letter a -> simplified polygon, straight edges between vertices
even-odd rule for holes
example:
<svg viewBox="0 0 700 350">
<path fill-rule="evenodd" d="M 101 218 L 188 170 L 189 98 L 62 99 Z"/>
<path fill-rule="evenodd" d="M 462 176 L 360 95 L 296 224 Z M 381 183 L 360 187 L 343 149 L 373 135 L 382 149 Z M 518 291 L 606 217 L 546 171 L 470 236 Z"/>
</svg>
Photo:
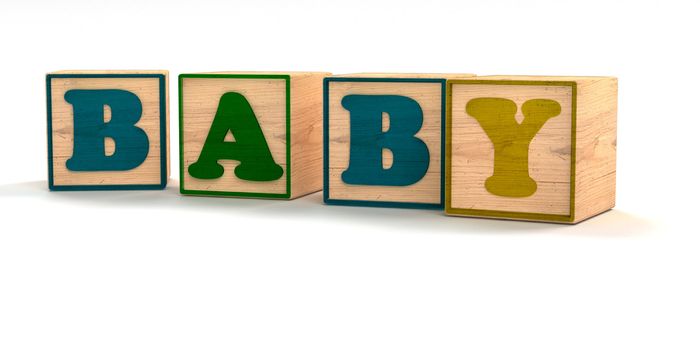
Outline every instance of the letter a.
<svg viewBox="0 0 700 350">
<path fill-rule="evenodd" d="M 275 163 L 259 124 L 252 108 L 244 96 L 235 92 L 226 92 L 220 99 L 217 111 L 201 152 L 197 161 L 189 166 L 188 170 L 191 176 L 200 179 L 215 179 L 223 176 L 224 168 L 217 162 L 222 159 L 237 160 L 241 163 L 235 167 L 234 174 L 240 179 L 252 181 L 272 181 L 281 178 L 283 171 L 282 167 Z M 235 136 L 235 142 L 224 141 L 229 131 Z"/>
<path fill-rule="evenodd" d="M 560 114 L 561 110 L 560 104 L 554 100 L 544 99 L 535 99 L 526 101 L 522 106 L 522 112 L 525 118 L 519 125 L 515 118 L 517 106 L 512 100 L 500 98 L 476 98 L 468 102 L 466 106 L 466 112 L 471 116 L 476 119 L 494 145 L 494 168 L 493 175 L 486 180 L 485 187 L 492 194 L 508 197 L 527 197 L 535 193 L 537 189 L 537 183 L 529 175 L 529 147 L 531 142 L 547 120 Z"/>
<path fill-rule="evenodd" d="M 428 148 L 424 141 L 414 136 L 421 129 L 423 122 L 423 113 L 419 104 L 414 100 L 405 96 L 391 95 L 348 95 L 341 100 L 342 106 L 350 112 L 350 147 L 349 166 L 342 174 L 342 180 L 348 184 L 366 185 L 405 186 L 414 184 L 424 177 L 427 172 L 430 160 Z M 391 151 L 393 155 L 393 165 L 388 169 L 383 169 L 382 158 L 383 148 Z M 382 132 L 382 119 L 383 113 L 389 114 L 389 128 L 386 132 Z"/>
<path fill-rule="evenodd" d="M 148 156 L 149 148 L 149 140 L 145 131 L 134 125 L 140 120 L 142 112 L 142 105 L 140 99 L 134 94 L 127 90 L 72 90 L 65 92 L 64 99 L 73 106 L 74 134 L 72 157 L 66 161 L 66 168 L 72 171 L 123 171 L 135 168 L 142 164 Z M 113 138 L 115 145 L 115 152 L 108 157 L 105 152 L 105 138 Z M 111 117 L 107 123 L 104 117 L 105 106 L 110 107 Z"/>
</svg>

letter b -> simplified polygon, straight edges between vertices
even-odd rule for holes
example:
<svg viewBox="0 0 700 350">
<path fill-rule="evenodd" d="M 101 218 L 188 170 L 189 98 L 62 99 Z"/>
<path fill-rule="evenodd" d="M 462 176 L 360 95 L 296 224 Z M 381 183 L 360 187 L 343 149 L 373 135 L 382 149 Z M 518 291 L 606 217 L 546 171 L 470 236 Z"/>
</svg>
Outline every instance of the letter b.
<svg viewBox="0 0 700 350">
<path fill-rule="evenodd" d="M 66 161 L 66 168 L 72 171 L 124 171 L 134 169 L 143 163 L 148 156 L 149 148 L 149 140 L 145 131 L 134 125 L 140 120 L 142 112 L 142 105 L 140 99 L 134 94 L 128 91 L 113 89 L 103 90 L 68 90 L 64 96 L 65 100 L 73 106 L 74 137 L 72 157 Z M 105 152 L 105 138 L 114 139 L 115 149 L 113 155 L 107 156 Z M 110 108 L 111 114 L 110 120 L 105 122 L 104 110 L 106 105 Z"/>
<path fill-rule="evenodd" d="M 342 174 L 342 179 L 346 184 L 388 186 L 406 186 L 416 183 L 424 177 L 429 167 L 429 152 L 425 142 L 415 136 L 421 129 L 423 122 L 423 113 L 419 104 L 414 100 L 405 96 L 393 95 L 347 95 L 341 101 L 342 106 L 350 112 L 350 147 L 349 166 Z M 390 168 L 384 169 L 382 162 L 382 153 L 385 148 L 393 153 L 393 162 Z M 382 119 L 385 112 L 389 117 L 389 127 L 386 132 L 382 131 Z"/>
</svg>

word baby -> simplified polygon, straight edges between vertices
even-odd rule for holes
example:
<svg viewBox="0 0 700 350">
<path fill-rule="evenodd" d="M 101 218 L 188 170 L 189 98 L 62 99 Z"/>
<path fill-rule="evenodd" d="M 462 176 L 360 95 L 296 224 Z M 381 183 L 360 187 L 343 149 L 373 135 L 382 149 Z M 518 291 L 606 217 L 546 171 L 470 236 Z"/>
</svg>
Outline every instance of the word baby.
<svg viewBox="0 0 700 350">
<path fill-rule="evenodd" d="M 575 223 L 614 207 L 615 194 L 617 79 L 608 77 L 475 76 L 471 74 L 356 74 L 335 76 L 320 72 L 222 72 L 179 75 L 180 190 L 182 194 L 291 199 L 323 189 L 324 201 L 329 204 L 418 208 L 443 208 L 448 215 L 455 215 Z M 49 186 L 52 190 L 163 189 L 168 177 L 168 73 L 164 71 L 66 71 L 47 74 L 49 146 Z"/>
</svg>

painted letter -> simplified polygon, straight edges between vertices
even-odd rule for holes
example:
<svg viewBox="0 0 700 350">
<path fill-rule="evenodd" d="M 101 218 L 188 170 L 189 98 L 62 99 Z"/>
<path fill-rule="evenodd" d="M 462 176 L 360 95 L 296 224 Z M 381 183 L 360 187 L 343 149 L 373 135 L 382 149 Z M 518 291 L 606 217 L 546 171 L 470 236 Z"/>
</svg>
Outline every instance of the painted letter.
<svg viewBox="0 0 700 350">
<path fill-rule="evenodd" d="M 466 113 L 476 119 L 494 145 L 494 166 L 493 175 L 486 180 L 485 187 L 492 194 L 508 197 L 527 197 L 533 195 L 537 189 L 537 184 L 529 175 L 529 147 L 531 142 L 547 120 L 560 114 L 561 110 L 560 104 L 554 100 L 544 99 L 534 99 L 526 101 L 522 106 L 523 120 L 519 125 L 515 118 L 517 106 L 512 100 L 501 98 L 476 98 L 468 102 L 466 106 Z"/>
<path fill-rule="evenodd" d="M 257 119 L 251 106 L 244 96 L 235 92 L 226 92 L 220 99 L 217 111 L 210 130 L 197 161 L 189 166 L 188 170 L 191 176 L 200 179 L 215 179 L 223 176 L 224 168 L 217 162 L 222 159 L 237 160 L 241 163 L 235 167 L 234 174 L 240 179 L 252 181 L 272 181 L 281 178 L 283 173 L 282 167 L 275 163 Z M 235 142 L 224 141 L 229 131 L 235 136 Z"/>
<path fill-rule="evenodd" d="M 423 113 L 419 104 L 414 100 L 405 96 L 391 95 L 348 95 L 341 100 L 342 106 L 350 112 L 350 149 L 349 166 L 342 174 L 342 180 L 348 184 L 366 185 L 405 186 L 416 183 L 425 176 L 430 162 L 428 148 L 424 142 L 415 136 L 421 128 L 423 123 Z M 384 169 L 382 161 L 382 153 L 385 148 L 393 153 L 393 162 L 390 168 Z M 387 114 L 389 118 L 389 127 L 386 132 L 382 132 L 382 122 L 383 114 Z"/>
<path fill-rule="evenodd" d="M 72 157 L 66 161 L 66 167 L 72 171 L 123 171 L 135 168 L 142 164 L 147 157 L 149 150 L 149 140 L 147 134 L 140 128 L 134 125 L 141 119 L 142 107 L 140 99 L 134 94 L 127 90 L 72 90 L 65 92 L 64 99 L 73 106 L 74 136 Z M 105 152 L 105 138 L 110 138 L 114 141 L 115 149 L 113 155 L 107 156 Z M 105 106 L 109 107 L 111 114 L 110 120 L 106 123 L 104 114 Z"/>
</svg>

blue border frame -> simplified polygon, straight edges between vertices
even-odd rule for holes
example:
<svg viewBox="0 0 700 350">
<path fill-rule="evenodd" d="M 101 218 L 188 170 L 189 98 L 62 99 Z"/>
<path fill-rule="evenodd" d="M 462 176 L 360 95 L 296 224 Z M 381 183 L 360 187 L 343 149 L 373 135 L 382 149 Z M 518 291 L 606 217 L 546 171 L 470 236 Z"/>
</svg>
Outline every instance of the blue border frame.
<svg viewBox="0 0 700 350">
<path fill-rule="evenodd" d="M 48 186 L 51 191 L 80 191 L 103 190 L 161 190 L 166 187 L 168 178 L 167 171 L 167 137 L 166 98 L 165 94 L 167 87 L 165 84 L 165 74 L 95 74 L 85 73 L 87 74 L 46 74 L 47 101 L 48 163 Z M 52 123 L 51 82 L 55 78 L 158 78 L 160 91 L 160 132 L 161 184 L 127 185 L 120 185 L 116 184 L 106 185 L 54 185 L 53 156 Z"/>
<path fill-rule="evenodd" d="M 329 77 L 324 78 L 323 91 L 323 133 L 323 146 L 324 150 L 323 161 L 323 199 L 325 204 L 371 207 L 410 208 L 411 209 L 443 209 L 445 202 L 445 141 L 446 79 L 420 78 L 378 78 L 356 77 Z M 441 159 L 440 204 L 426 203 L 398 202 L 360 200 L 329 199 L 329 102 L 329 82 L 378 82 L 401 83 L 441 83 L 441 99 L 442 103 L 441 114 Z"/>
</svg>

